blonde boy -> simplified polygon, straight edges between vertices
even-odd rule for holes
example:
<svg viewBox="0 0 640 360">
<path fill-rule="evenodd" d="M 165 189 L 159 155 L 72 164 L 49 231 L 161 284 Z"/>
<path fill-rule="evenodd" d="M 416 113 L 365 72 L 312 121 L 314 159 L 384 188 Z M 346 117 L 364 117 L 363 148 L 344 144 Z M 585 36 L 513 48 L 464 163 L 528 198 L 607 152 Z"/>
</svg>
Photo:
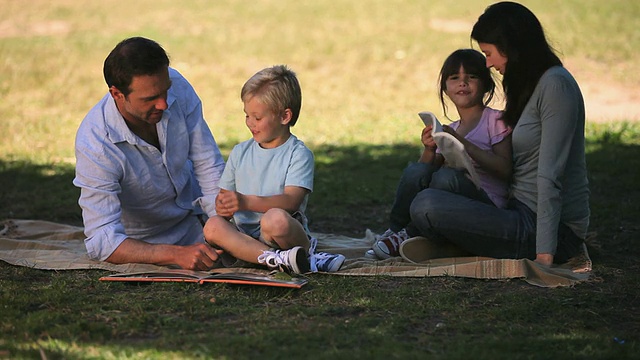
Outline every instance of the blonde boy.
<svg viewBox="0 0 640 360">
<path fill-rule="evenodd" d="M 342 255 L 324 254 L 317 259 L 313 248 L 309 258 L 310 240 L 305 213 L 309 193 L 313 190 L 314 160 L 312 152 L 290 132 L 290 127 L 297 123 L 302 101 L 301 89 L 295 73 L 282 64 L 261 70 L 250 78 L 244 85 L 241 92 L 241 98 L 244 104 L 245 122 L 252 134 L 252 138 L 235 146 L 230 154 L 220 182 L 221 191 L 216 200 L 216 215 L 208 220 L 204 228 L 205 239 L 211 245 L 222 249 L 234 257 L 246 262 L 265 265 L 269 268 L 301 274 L 325 265 L 324 271 L 336 271 L 345 259 Z"/>
</svg>

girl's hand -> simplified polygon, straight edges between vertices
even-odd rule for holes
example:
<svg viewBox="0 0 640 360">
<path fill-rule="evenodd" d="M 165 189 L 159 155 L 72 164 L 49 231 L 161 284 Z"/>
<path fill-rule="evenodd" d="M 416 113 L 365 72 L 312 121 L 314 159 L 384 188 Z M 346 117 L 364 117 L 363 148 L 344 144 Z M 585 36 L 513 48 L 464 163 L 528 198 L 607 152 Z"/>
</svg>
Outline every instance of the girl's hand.
<svg viewBox="0 0 640 360">
<path fill-rule="evenodd" d="M 428 125 L 422 130 L 421 139 L 421 140 L 426 150 L 427 149 L 433 151 L 437 148 L 437 146 L 433 138 L 432 133 L 432 125 Z"/>
</svg>

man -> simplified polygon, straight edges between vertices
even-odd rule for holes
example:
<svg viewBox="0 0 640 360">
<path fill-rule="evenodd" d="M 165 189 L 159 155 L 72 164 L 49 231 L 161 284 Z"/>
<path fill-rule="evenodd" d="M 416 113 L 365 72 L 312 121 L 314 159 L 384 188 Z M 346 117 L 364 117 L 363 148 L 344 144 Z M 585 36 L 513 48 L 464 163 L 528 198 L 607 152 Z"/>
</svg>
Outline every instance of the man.
<svg viewBox="0 0 640 360">
<path fill-rule="evenodd" d="M 78 129 L 75 147 L 76 161 L 76 175 L 73 184 L 81 189 L 79 204 L 82 208 L 86 239 L 85 244 L 90 258 L 113 263 L 147 263 L 161 265 L 176 265 L 184 269 L 209 270 L 218 259 L 218 252 L 204 242 L 201 215 L 203 211 L 209 216 L 215 215 L 215 199 L 219 191 L 218 182 L 225 165 L 219 149 L 203 117 L 201 101 L 188 81 L 175 70 L 169 67 L 169 59 L 163 48 L 157 43 L 146 38 L 134 37 L 122 41 L 113 49 L 104 62 L 104 77 L 110 91 L 88 113 Z"/>
</svg>

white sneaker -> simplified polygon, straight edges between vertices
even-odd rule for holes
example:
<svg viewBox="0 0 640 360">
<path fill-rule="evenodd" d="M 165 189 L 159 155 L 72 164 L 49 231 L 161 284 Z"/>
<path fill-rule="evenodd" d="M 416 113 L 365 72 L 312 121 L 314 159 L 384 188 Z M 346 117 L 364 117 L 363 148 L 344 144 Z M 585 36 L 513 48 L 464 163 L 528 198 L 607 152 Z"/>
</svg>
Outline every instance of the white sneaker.
<svg viewBox="0 0 640 360">
<path fill-rule="evenodd" d="M 334 254 L 323 252 L 316 252 L 310 256 L 310 267 L 312 272 L 335 272 L 339 270 L 343 264 L 346 259 L 344 255 L 338 254 Z"/>
<path fill-rule="evenodd" d="M 277 269 L 289 273 L 301 274 L 309 272 L 310 266 L 309 260 L 305 251 L 302 247 L 297 246 L 287 250 L 273 250 L 273 249 L 264 251 L 258 258 L 258 262 L 261 264 L 265 264 L 269 269 Z"/>
<path fill-rule="evenodd" d="M 409 238 L 409 237 L 404 228 L 397 233 L 392 232 L 391 230 L 387 230 L 373 245 L 372 248 L 377 256 L 381 259 L 388 259 L 388 258 L 400 256 L 399 250 L 402 243 Z"/>
</svg>

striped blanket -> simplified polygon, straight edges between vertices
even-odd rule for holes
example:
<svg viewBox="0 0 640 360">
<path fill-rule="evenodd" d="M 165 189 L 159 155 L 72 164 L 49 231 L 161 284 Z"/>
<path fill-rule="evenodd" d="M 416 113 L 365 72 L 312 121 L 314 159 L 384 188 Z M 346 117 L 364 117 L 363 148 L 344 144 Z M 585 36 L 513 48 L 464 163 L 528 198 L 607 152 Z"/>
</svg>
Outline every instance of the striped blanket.
<svg viewBox="0 0 640 360">
<path fill-rule="evenodd" d="M 497 259 L 481 257 L 453 257 L 428 260 L 418 263 L 411 263 L 399 257 L 383 260 L 375 260 L 365 257 L 365 253 L 371 247 L 376 235 L 367 229 L 363 238 L 356 238 L 332 234 L 316 233 L 312 234 L 318 239 L 317 250 L 346 255 L 346 260 L 341 270 L 331 275 L 354 276 L 383 276 L 416 277 L 451 276 L 484 279 L 521 279 L 533 285 L 544 287 L 569 286 L 591 278 L 592 264 L 585 245 L 582 253 L 559 266 L 545 267 L 526 259 Z M 89 259 L 83 243 L 84 237 L 83 228 L 68 225 L 37 220 L 5 220 L 0 223 L 0 259 L 12 265 L 51 270 L 99 269 L 122 273 L 158 271 L 167 268 L 146 264 L 127 264 L 117 265 Z"/>
</svg>

